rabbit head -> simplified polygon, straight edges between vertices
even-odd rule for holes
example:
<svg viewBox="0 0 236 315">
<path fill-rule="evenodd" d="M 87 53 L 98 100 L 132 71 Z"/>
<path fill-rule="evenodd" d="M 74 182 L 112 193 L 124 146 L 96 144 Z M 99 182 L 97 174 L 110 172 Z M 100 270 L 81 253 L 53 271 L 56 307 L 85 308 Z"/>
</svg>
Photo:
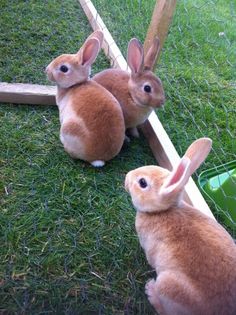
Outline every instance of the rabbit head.
<svg viewBox="0 0 236 315">
<path fill-rule="evenodd" d="M 89 77 L 92 63 L 94 62 L 100 50 L 103 39 L 103 33 L 100 31 L 96 31 L 90 35 L 80 49 L 76 54 L 64 54 L 59 56 L 52 61 L 46 68 L 46 72 L 49 80 L 56 82 L 57 85 L 62 88 L 68 88 L 74 85 L 87 81 Z"/>
<path fill-rule="evenodd" d="M 131 70 L 131 74 L 130 79 L 128 83 L 129 87 L 129 91 L 133 99 L 137 105 L 142 106 L 150 106 L 154 108 L 159 107 L 163 105 L 165 101 L 165 97 L 163 88 L 161 80 L 151 71 L 155 63 L 160 47 L 160 43 L 158 38 L 156 37 L 153 42 L 145 57 L 144 56 L 144 52 L 142 44 L 135 38 L 131 39 L 128 46 L 128 52 L 127 56 L 128 64 Z"/>
<path fill-rule="evenodd" d="M 129 172 L 126 176 L 125 185 L 126 190 L 130 193 L 134 207 L 139 211 L 144 212 L 159 212 L 164 211 L 174 206 L 178 206 L 182 199 L 184 188 L 190 177 L 200 165 L 201 165 L 208 155 L 211 149 L 212 141 L 208 138 L 201 138 L 192 143 L 181 160 L 179 162 L 175 169 L 169 171 L 163 168 L 156 166 L 147 166 L 141 167 Z"/>
</svg>

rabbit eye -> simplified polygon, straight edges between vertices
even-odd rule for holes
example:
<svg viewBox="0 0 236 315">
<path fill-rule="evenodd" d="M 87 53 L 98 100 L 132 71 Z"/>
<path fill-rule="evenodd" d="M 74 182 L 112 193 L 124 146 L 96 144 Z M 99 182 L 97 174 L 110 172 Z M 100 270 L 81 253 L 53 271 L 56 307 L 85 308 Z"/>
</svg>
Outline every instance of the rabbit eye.
<svg viewBox="0 0 236 315">
<path fill-rule="evenodd" d="M 148 93 L 152 92 L 151 91 L 151 86 L 149 85 L 145 85 L 144 87 L 144 91 Z"/>
<path fill-rule="evenodd" d="M 145 179 L 144 178 L 140 178 L 142 179 L 138 179 L 140 180 L 138 181 L 141 188 L 143 188 L 143 189 L 147 187 L 148 184 L 147 183 Z"/>
<path fill-rule="evenodd" d="M 60 67 L 60 71 L 64 73 L 68 72 L 68 70 L 69 70 L 67 66 L 63 65 Z"/>
</svg>

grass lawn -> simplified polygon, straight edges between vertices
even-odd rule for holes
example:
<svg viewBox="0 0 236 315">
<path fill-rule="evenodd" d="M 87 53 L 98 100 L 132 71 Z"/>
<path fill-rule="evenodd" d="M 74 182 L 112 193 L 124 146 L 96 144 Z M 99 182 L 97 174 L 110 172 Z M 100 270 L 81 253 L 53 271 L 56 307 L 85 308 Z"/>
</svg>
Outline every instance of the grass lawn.
<svg viewBox="0 0 236 315">
<path fill-rule="evenodd" d="M 1 245 L 2 243 L 0 274 L 1 283 L 0 304 L 2 308 L 12 312 L 29 311 L 37 313 L 41 310 L 57 313 L 61 310 L 70 313 L 79 309 L 83 313 L 100 309 L 109 314 L 116 314 L 125 308 L 132 307 L 134 314 L 139 308 L 138 304 L 144 301 L 143 286 L 148 268 L 138 245 L 134 229 L 134 213 L 123 187 L 124 176 L 130 170 L 140 165 L 153 163 L 152 155 L 144 140 L 134 141 L 129 148 L 124 148 L 119 157 L 107 164 L 106 168 L 98 170 L 83 162 L 70 160 L 58 140 L 58 114 L 56 109 L 40 107 L 1 105 L 0 116 L 6 123 L 4 127 L 4 138 L 1 144 L 1 164 L 2 168 L 1 185 Z M 146 307 L 145 303 L 140 308 L 140 315 Z"/>
<path fill-rule="evenodd" d="M 81 161 L 72 161 L 64 151 L 58 136 L 59 129 L 58 112 L 55 107 L 0 104 L 0 111 L 0 213 L 0 300 L 0 313 L 11 314 L 122 314 L 154 314 L 144 294 L 144 284 L 153 274 L 139 245 L 134 228 L 135 213 L 123 186 L 124 176 L 130 170 L 142 165 L 155 163 L 145 139 L 141 138 L 124 147 L 119 155 L 102 169 L 98 170 Z M 236 97 L 235 68 L 236 63 L 235 16 L 235 2 L 219 0 L 206 3 L 199 0 L 195 6 L 194 1 L 184 1 L 178 5 L 176 15 L 158 67 L 158 73 L 163 81 L 168 99 L 165 109 L 157 112 L 180 154 L 182 154 L 192 140 L 202 135 L 211 136 L 214 141 L 214 150 L 202 170 L 236 158 L 235 129 L 235 101 Z M 0 15 L 0 80 L 8 82 L 23 82 L 49 84 L 42 69 L 55 57 L 63 52 L 75 52 L 91 31 L 89 24 L 77 1 L 2 1 Z M 155 1 L 114 1 L 94 0 L 96 7 L 124 53 L 129 39 L 134 36 L 143 40 Z M 108 66 L 105 56 L 101 53 L 92 71 L 96 72 Z"/>
</svg>

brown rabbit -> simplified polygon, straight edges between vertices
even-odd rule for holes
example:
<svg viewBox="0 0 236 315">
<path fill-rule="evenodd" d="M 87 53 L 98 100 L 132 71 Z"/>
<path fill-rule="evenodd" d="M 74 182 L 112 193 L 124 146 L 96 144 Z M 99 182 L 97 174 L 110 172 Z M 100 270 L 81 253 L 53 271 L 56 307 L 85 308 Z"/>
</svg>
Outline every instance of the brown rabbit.
<svg viewBox="0 0 236 315">
<path fill-rule="evenodd" d="M 60 131 L 60 137 L 65 149 L 71 157 L 81 159 L 89 162 L 96 167 L 103 166 L 105 162 L 116 156 L 119 152 L 122 146 L 125 136 L 125 126 L 122 111 L 118 102 L 111 93 L 94 81 L 88 79 L 92 63 L 94 62 L 100 50 L 104 34 L 100 31 L 96 31 L 88 37 L 81 49 L 75 54 L 64 54 L 56 58 L 47 66 L 46 71 L 49 79 L 57 84 L 57 90 L 56 101 L 59 108 L 61 128 Z"/>
<path fill-rule="evenodd" d="M 114 95 L 121 105 L 123 111 L 125 122 L 125 127 L 132 136 L 138 137 L 139 133 L 136 127 L 144 122 L 148 117 L 153 109 L 154 108 L 162 106 L 165 100 L 164 92 L 161 81 L 151 70 L 155 62 L 160 47 L 158 38 L 155 38 L 145 58 L 144 59 L 143 45 L 135 38 L 130 40 L 128 47 L 128 52 L 127 56 L 128 64 L 131 70 L 131 74 L 127 71 L 116 69 L 108 69 L 96 74 L 92 79 L 103 86 Z"/>
<path fill-rule="evenodd" d="M 149 301 L 160 315 L 236 315 L 236 247 L 234 241 L 224 228 L 213 219 L 205 215 L 197 209 L 192 207 L 183 201 L 183 193 L 184 187 L 192 173 L 197 169 L 207 156 L 211 148 L 211 139 L 203 138 L 194 142 L 189 148 L 175 169 L 171 172 L 158 166 L 148 166 L 137 168 L 126 175 L 125 186 L 131 195 L 133 204 L 137 210 L 136 221 L 136 228 L 141 245 L 145 251 L 148 262 L 156 270 L 157 276 L 156 280 L 152 279 L 146 285 L 146 291 Z"/>
</svg>

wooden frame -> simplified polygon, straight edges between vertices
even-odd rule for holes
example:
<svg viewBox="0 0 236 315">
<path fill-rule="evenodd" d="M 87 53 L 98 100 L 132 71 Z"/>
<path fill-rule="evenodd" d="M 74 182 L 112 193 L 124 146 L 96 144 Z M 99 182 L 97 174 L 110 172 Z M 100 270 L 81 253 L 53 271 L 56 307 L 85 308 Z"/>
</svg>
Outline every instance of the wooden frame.
<svg viewBox="0 0 236 315">
<path fill-rule="evenodd" d="M 6 102 L 24 104 L 33 104 L 52 105 L 56 105 L 55 95 L 56 95 L 56 86 L 49 86 L 33 84 L 29 84 L 17 83 L 13 84 L 9 83 L 0 83 L 0 102 Z"/>
<path fill-rule="evenodd" d="M 160 165 L 170 170 L 177 164 L 180 158 L 176 150 L 159 120 L 155 112 L 153 111 L 146 122 L 142 125 L 142 130 L 147 139 L 155 157 Z M 14 84 L 0 83 L 0 102 L 24 103 L 31 104 L 55 104 L 56 87 L 25 84 Z M 103 48 L 106 55 L 111 61 L 114 66 L 124 70 L 128 69 L 127 63 L 112 37 L 95 8 L 90 0 L 79 0 L 82 7 L 94 31 L 100 28 L 104 34 L 104 41 Z M 152 18 L 144 46 L 146 52 L 153 37 L 159 35 L 161 42 L 161 46 L 163 46 L 175 8 L 176 0 L 159 0 L 154 9 Z M 212 213 L 193 180 L 191 178 L 186 186 L 185 193 L 185 197 L 186 201 L 196 207 L 209 216 L 214 218 Z"/>
</svg>

